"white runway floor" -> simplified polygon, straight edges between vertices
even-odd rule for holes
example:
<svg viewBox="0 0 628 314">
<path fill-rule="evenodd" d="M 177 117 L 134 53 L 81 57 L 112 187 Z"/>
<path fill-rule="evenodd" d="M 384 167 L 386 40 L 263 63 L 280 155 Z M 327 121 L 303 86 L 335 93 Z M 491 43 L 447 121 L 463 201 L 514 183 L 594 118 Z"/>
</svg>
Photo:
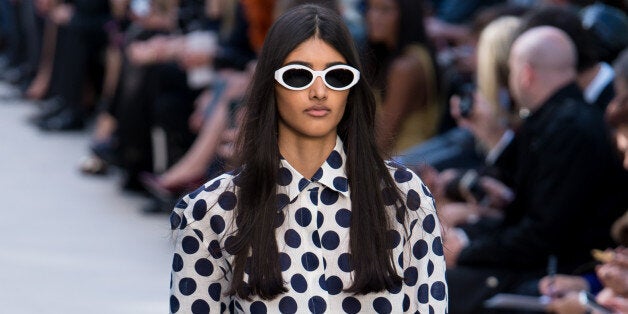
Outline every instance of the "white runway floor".
<svg viewBox="0 0 628 314">
<path fill-rule="evenodd" d="M 116 176 L 98 177 L 87 177 L 77 171 L 78 160 L 87 153 L 89 132 L 51 133 L 41 132 L 26 122 L 27 117 L 36 112 L 35 105 L 11 96 L 13 92 L 4 82 L 0 85 L 0 313 L 163 313 L 168 311 L 168 293 L 171 258 L 171 242 L 167 215 L 145 216 L 138 211 L 146 199 L 119 191 Z"/>
</svg>

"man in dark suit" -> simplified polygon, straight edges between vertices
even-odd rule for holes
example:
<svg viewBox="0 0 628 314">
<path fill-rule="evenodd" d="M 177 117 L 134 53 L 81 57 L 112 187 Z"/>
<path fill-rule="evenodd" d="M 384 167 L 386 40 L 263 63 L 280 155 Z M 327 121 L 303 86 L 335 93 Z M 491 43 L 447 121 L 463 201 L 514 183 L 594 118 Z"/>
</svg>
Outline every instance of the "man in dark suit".
<svg viewBox="0 0 628 314">
<path fill-rule="evenodd" d="M 510 90 L 525 120 L 501 158 L 511 156 L 510 162 L 496 161 L 501 171 L 512 176 L 516 195 L 514 200 L 504 211 L 504 218 L 500 221 L 484 219 L 472 225 L 451 229 L 445 233 L 445 252 L 448 265 L 451 313 L 484 313 L 482 301 L 498 292 L 536 293 L 536 280 L 544 275 L 549 257 L 556 256 L 559 272 L 569 273 L 590 260 L 589 251 L 593 248 L 605 248 L 612 244 L 608 231 L 612 222 L 623 210 L 623 186 L 616 183 L 624 181 L 621 165 L 615 155 L 600 110 L 586 103 L 576 83 L 576 51 L 573 43 L 563 31 L 548 25 L 530 29 L 517 38 L 513 44 L 509 60 L 510 73 L 509 82 Z"/>
</svg>

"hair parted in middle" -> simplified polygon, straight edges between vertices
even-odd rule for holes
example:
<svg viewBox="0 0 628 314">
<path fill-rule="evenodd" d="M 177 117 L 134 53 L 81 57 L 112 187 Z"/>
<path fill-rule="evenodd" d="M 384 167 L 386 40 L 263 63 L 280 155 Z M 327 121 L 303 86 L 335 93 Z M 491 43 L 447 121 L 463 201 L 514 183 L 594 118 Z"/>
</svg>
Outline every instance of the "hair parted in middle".
<svg viewBox="0 0 628 314">
<path fill-rule="evenodd" d="M 277 186 L 280 157 L 278 142 L 278 125 L 279 117 L 275 95 L 274 71 L 283 66 L 286 58 L 300 44 L 312 38 L 319 38 L 339 52 L 350 66 L 362 70 L 356 47 L 341 17 L 334 11 L 317 5 L 307 4 L 293 8 L 278 18 L 267 34 L 252 80 L 244 100 L 245 116 L 237 144 L 236 176 L 234 181 L 238 188 L 237 195 L 238 202 L 235 211 L 236 233 L 225 250 L 235 256 L 231 289 L 227 293 L 245 298 L 256 295 L 264 299 L 271 299 L 286 291 L 281 273 L 275 230 L 275 218 L 283 213 L 278 212 Z M 392 254 L 386 235 L 394 218 L 403 223 L 405 219 L 405 209 L 400 194 L 376 145 L 374 132 L 376 103 L 368 81 L 361 79 L 349 92 L 345 112 L 337 128 L 347 156 L 346 169 L 350 189 L 352 213 L 351 219 L 349 248 L 352 258 L 353 284 L 345 291 L 362 294 L 400 286 L 402 279 L 396 271 Z M 243 279 L 245 265 L 249 276 L 248 285 Z M 369 241 L 364 241 L 364 235 L 370 235 Z M 386 191 L 390 195 L 382 196 L 382 191 Z"/>
</svg>

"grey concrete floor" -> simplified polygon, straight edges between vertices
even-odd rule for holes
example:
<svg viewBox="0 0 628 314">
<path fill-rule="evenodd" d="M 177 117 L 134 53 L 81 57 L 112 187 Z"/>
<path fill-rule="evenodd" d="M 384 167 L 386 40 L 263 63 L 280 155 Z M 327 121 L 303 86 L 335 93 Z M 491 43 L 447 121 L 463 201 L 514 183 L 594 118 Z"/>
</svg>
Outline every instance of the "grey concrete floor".
<svg viewBox="0 0 628 314">
<path fill-rule="evenodd" d="M 145 216 L 138 211 L 147 199 L 119 191 L 117 176 L 95 177 L 83 176 L 77 169 L 78 162 L 87 152 L 89 132 L 55 133 L 41 132 L 26 122 L 27 117 L 37 112 L 35 105 L 15 97 L 9 87 L 0 81 L 0 313 L 167 313 L 170 262 L 171 258 L 171 242 L 167 215 Z"/>
</svg>

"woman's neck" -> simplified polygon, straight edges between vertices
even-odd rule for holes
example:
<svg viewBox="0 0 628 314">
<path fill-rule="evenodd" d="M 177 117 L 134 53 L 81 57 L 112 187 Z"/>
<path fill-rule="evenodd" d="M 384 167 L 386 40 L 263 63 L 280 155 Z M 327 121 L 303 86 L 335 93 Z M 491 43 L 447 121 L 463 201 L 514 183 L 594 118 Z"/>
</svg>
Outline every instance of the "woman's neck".
<svg viewBox="0 0 628 314">
<path fill-rule="evenodd" d="M 336 136 L 330 137 L 318 138 L 289 137 L 280 135 L 278 140 L 280 153 L 288 162 L 293 168 L 306 178 L 311 178 L 324 162 L 336 145 Z"/>
</svg>

